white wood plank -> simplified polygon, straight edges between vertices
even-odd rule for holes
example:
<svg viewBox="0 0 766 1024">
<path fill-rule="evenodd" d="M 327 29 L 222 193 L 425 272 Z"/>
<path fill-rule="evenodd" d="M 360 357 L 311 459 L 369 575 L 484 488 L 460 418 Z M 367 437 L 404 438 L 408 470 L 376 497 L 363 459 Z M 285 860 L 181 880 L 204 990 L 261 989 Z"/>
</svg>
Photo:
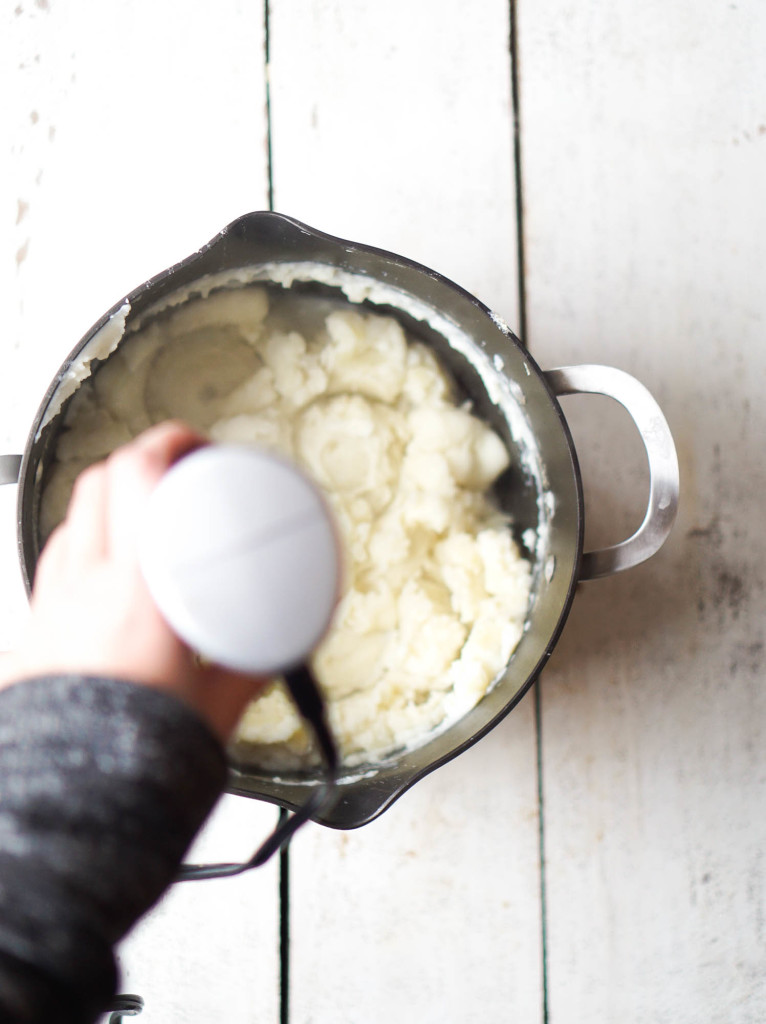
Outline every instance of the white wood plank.
<svg viewBox="0 0 766 1024">
<path fill-rule="evenodd" d="M 490 0 L 467 7 L 459 3 L 342 3 L 329 0 L 271 1 L 270 70 L 275 200 L 277 208 L 325 231 L 401 252 L 450 276 L 517 323 L 508 5 Z M 379 820 L 349 835 L 318 829 L 297 839 L 291 850 L 291 1020 L 326 1024 L 348 1022 L 539 1019 L 542 1007 L 534 715 L 527 700 L 505 725 L 451 765 L 417 785 Z"/>
<path fill-rule="evenodd" d="M 1 218 L 3 239 L 1 304 L 3 369 L 0 399 L 6 433 L 9 418 L 18 417 L 11 436 L 18 447 L 50 377 L 86 329 L 126 292 L 200 246 L 236 215 L 267 204 L 262 11 L 254 5 L 231 0 L 191 12 L 180 0 L 154 5 L 145 0 L 119 0 L 108 7 L 93 0 L 71 5 L 41 2 L 4 8 L 2 26 L 4 61 L 2 125 L 6 148 Z"/>
<path fill-rule="evenodd" d="M 763 267 L 766 262 L 766 112 L 764 108 L 766 19 L 760 4 L 582 4 L 547 0 L 521 5 L 522 131 L 530 345 L 543 365 L 605 361 L 633 372 L 655 391 L 675 432 L 683 472 L 680 520 L 666 549 L 640 569 L 581 588 L 567 631 L 542 680 L 548 923 L 548 996 L 551 1021 L 756 1022 L 766 1015 L 764 896 L 766 692 L 763 687 L 766 556 L 763 534 L 765 372 Z M 578 444 L 590 457 L 588 505 L 602 525 L 613 507 L 624 527 L 641 465 L 633 449 L 626 455 L 624 435 L 600 437 L 600 410 L 575 399 Z"/>
<path fill-rule="evenodd" d="M 499 0 L 481 0 L 468 8 L 457 0 L 444 2 L 399 0 L 383 5 L 366 0 L 351 4 L 338 0 L 277 0 L 271 3 L 271 93 L 275 208 L 333 234 L 396 251 L 434 268 L 462 285 L 515 324 L 517 319 L 508 10 Z"/>
<path fill-rule="evenodd" d="M 291 1020 L 333 1024 L 380 1024 L 392 1020 L 470 1024 L 507 1019 L 540 1020 L 542 1014 L 539 865 L 537 840 L 538 804 L 532 765 L 533 707 L 531 697 L 480 743 L 417 784 L 377 820 L 352 832 L 335 832 L 316 826 L 297 837 L 291 849 Z"/>
<path fill-rule="evenodd" d="M 234 878 L 177 883 L 128 936 L 117 953 L 121 976 L 120 992 L 138 994 L 145 1000 L 140 1024 L 195 1024 L 200 1021 L 223 1021 L 250 1024 L 279 1020 L 278 919 L 278 891 L 271 865 Z M 261 805 L 244 798 L 227 795 L 223 799 L 185 859 L 190 864 L 244 861 L 254 852 L 277 821 L 274 808 L 265 816 Z"/>
<path fill-rule="evenodd" d="M 195 250 L 235 216 L 267 204 L 263 12 L 258 5 L 228 0 L 192 11 L 178 0 L 155 5 L 147 0 L 123 0 L 107 5 L 88 0 L 73 4 L 21 1 L 0 13 L 2 173 L 0 177 L 0 360 L 0 452 L 20 452 L 37 406 L 53 374 L 85 330 L 122 295 L 153 274 Z M 234 1024 L 278 1020 L 278 898 L 276 865 L 242 878 L 177 887 L 128 939 L 121 953 L 126 973 L 124 983 L 148 1000 L 142 1020 L 167 1024 L 224 1018 Z M 206 829 L 199 857 L 227 860 L 251 852 L 274 823 L 275 809 L 232 796 Z M 13 546 L 14 487 L 5 487 L 0 496 L 0 649 L 13 643 L 26 608 Z"/>
</svg>

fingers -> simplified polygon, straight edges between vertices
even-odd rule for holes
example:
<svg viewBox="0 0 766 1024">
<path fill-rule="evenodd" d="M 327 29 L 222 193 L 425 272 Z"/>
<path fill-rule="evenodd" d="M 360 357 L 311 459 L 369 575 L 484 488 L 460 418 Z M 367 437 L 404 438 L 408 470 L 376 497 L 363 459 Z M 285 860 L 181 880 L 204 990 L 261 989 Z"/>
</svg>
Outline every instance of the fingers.
<svg viewBox="0 0 766 1024">
<path fill-rule="evenodd" d="M 112 549 L 124 550 L 133 535 L 136 517 L 146 498 L 167 469 L 182 456 L 208 442 L 181 422 L 169 421 L 148 430 L 130 443 L 112 454 L 106 461 L 92 465 L 81 473 L 75 482 L 64 523 L 59 526 L 47 543 L 41 562 L 70 557 L 79 564 L 106 557 Z"/>
<path fill-rule="evenodd" d="M 34 603 L 41 588 L 48 578 L 56 579 L 68 573 L 87 571 L 90 566 L 106 557 L 108 547 L 106 474 L 103 464 L 95 464 L 81 473 L 75 484 L 64 521 L 57 526 L 46 543 L 39 559 L 35 574 L 32 599 Z"/>
<path fill-rule="evenodd" d="M 137 533 L 147 498 L 167 470 L 184 455 L 206 443 L 205 439 L 184 425 L 176 422 L 167 422 L 148 430 L 134 441 L 112 454 L 107 461 L 108 495 L 107 541 L 110 553 L 116 556 L 134 556 L 136 551 Z"/>
<path fill-rule="evenodd" d="M 122 453 L 131 452 L 142 458 L 147 476 L 153 476 L 155 484 L 168 468 L 184 455 L 208 443 L 207 439 L 179 421 L 168 421 L 147 430 L 129 445 L 122 449 Z"/>
<path fill-rule="evenodd" d="M 35 579 L 35 591 L 39 590 L 40 580 L 48 575 L 63 572 L 69 565 L 73 571 L 79 571 L 115 552 L 131 557 L 135 556 L 135 530 L 146 498 L 167 469 L 185 454 L 206 443 L 205 439 L 182 423 L 169 421 L 148 430 L 129 444 L 115 452 L 104 462 L 95 464 L 83 471 L 76 480 L 64 520 L 49 538 L 41 555 Z"/>
<path fill-rule="evenodd" d="M 80 474 L 76 481 L 67 511 L 64 528 L 68 553 L 77 561 L 92 561 L 102 558 L 106 555 L 108 534 L 107 527 L 108 500 L 107 487 L 108 481 L 104 463 L 91 466 Z M 60 536 L 55 538 L 56 543 L 60 542 Z"/>
</svg>

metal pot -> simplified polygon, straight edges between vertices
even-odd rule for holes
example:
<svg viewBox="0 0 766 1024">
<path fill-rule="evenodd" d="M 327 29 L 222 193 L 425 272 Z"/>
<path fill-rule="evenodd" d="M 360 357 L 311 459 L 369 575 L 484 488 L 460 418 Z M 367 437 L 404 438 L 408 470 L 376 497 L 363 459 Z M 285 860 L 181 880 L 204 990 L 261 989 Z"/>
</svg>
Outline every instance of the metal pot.
<svg viewBox="0 0 766 1024">
<path fill-rule="evenodd" d="M 348 769 L 341 774 L 338 801 L 319 819 L 332 827 L 352 828 L 372 820 L 415 782 L 477 741 L 510 711 L 530 687 L 550 655 L 562 629 L 578 582 L 624 570 L 650 557 L 663 544 L 675 517 L 679 485 L 676 453 L 668 425 L 654 399 L 640 383 L 619 369 L 587 365 L 542 371 L 505 323 L 474 297 L 439 274 L 398 255 L 328 236 L 280 214 L 250 213 L 233 222 L 198 252 L 134 290 L 102 317 L 73 350 L 51 384 L 37 412 L 23 455 L 0 457 L 0 483 L 18 482 L 18 550 L 26 588 L 30 591 L 40 548 L 38 525 L 40 498 L 68 399 L 80 381 L 115 347 L 122 334 L 159 310 L 211 285 L 232 286 L 255 280 L 348 299 L 397 317 L 409 332 L 432 346 L 475 408 L 503 438 L 512 453 L 512 467 L 498 484 L 498 495 L 534 565 L 534 581 L 527 627 L 508 665 L 481 702 L 463 718 L 416 749 L 395 754 L 382 763 Z M 583 553 L 583 496 L 576 452 L 557 397 L 586 392 L 605 394 L 622 403 L 633 418 L 646 447 L 650 473 L 650 496 L 644 522 L 633 536 L 614 547 Z M 233 762 L 229 791 L 291 807 L 302 806 L 317 780 L 310 775 L 276 775 Z"/>
</svg>

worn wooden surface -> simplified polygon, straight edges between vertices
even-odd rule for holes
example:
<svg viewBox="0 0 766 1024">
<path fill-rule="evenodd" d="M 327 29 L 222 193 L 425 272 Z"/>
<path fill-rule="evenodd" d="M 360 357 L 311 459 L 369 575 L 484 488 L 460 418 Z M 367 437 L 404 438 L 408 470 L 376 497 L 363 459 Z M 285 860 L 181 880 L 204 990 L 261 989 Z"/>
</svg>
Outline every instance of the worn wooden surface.
<svg viewBox="0 0 766 1024">
<path fill-rule="evenodd" d="M 378 821 L 352 834 L 310 827 L 292 845 L 281 891 L 276 865 L 249 879 L 181 886 L 142 923 L 121 952 L 127 988 L 145 995 L 147 1024 L 201 1021 L 375 1024 L 390 1021 L 758 1023 L 766 1019 L 764 677 L 766 549 L 763 544 L 766 212 L 766 14 L 758 0 L 610 4 L 605 0 L 478 0 L 469 6 L 450 0 L 271 0 L 267 5 L 229 0 L 190 11 L 177 1 L 23 0 L 0 14 L 2 174 L 0 178 L 0 451 L 20 451 L 39 399 L 57 367 L 89 324 L 131 287 L 196 248 L 236 214 L 269 205 L 330 232 L 398 251 L 450 275 L 518 326 L 541 366 L 597 361 L 621 367 L 648 384 L 666 412 L 678 445 L 683 480 L 680 518 L 667 547 L 643 567 L 580 587 L 567 628 L 537 690 L 488 738 L 417 786 Z M 607 399 L 577 398 L 564 402 L 584 468 L 589 545 L 620 539 L 640 519 L 647 483 L 643 455 L 626 419 Z M 273 822 L 273 810 L 230 797 L 201 838 L 203 857 L 243 854 Z M 0 646 L 10 646 L 25 612 L 13 541 L 13 487 L 0 488 Z M 515 168 L 511 20 L 516 26 L 520 175 Z"/>
<path fill-rule="evenodd" d="M 766 355 L 762 269 L 766 263 L 766 12 L 761 4 L 571 4 L 546 0 L 521 6 L 527 294 L 530 344 L 543 361 L 614 361 L 649 385 L 666 411 L 677 441 L 682 473 L 682 503 L 676 530 L 660 556 L 631 573 L 582 588 L 565 636 L 542 682 L 549 1007 L 552 1020 L 759 1021 L 766 1019 L 765 732 L 764 644 L 766 559 L 763 524 Z M 593 480 L 597 502 L 608 508 L 609 494 L 629 491 L 634 468 L 607 442 Z M 592 423 L 582 423 L 583 446 L 599 444 Z"/>
</svg>

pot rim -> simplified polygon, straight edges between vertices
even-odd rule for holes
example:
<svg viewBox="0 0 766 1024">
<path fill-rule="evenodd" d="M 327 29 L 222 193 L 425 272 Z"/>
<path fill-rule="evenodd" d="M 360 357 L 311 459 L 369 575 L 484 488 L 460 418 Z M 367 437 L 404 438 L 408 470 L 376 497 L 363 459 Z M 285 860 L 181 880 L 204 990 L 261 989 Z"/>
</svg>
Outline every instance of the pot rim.
<svg viewBox="0 0 766 1024">
<path fill-rule="evenodd" d="M 340 264 L 350 267 L 356 257 L 364 256 L 368 263 L 383 260 L 390 271 L 394 267 L 402 278 L 414 277 L 430 292 L 453 295 L 456 304 L 472 308 L 497 343 L 501 339 L 527 374 L 526 385 L 534 384 L 537 405 L 544 399 L 559 434 L 557 443 L 560 459 L 568 471 L 565 513 L 569 518 L 566 565 L 555 564 L 554 575 L 566 572 L 566 579 L 558 585 L 554 621 L 523 679 L 502 702 L 497 702 L 500 679 L 472 711 L 421 745 L 370 768 L 351 769 L 341 781 L 335 806 L 316 820 L 336 828 L 355 828 L 376 818 L 414 784 L 476 743 L 510 713 L 532 686 L 554 649 L 568 616 L 579 577 L 584 529 L 582 482 L 575 447 L 563 411 L 546 376 L 507 325 L 482 302 L 459 285 L 435 271 L 395 253 L 328 235 L 282 214 L 257 211 L 234 220 L 196 252 L 139 285 L 111 307 L 82 337 L 62 364 L 43 397 L 29 433 L 20 465 L 17 511 L 18 549 L 25 584 L 29 593 L 38 552 L 30 558 L 25 546 L 24 526 L 29 510 L 31 487 L 42 470 L 45 448 L 40 445 L 46 426 L 55 422 L 64 405 L 46 422 L 46 415 L 65 377 L 84 349 L 128 307 L 124 327 L 135 313 L 149 309 L 151 296 L 167 296 L 178 289 L 167 286 L 181 280 L 181 287 L 201 278 L 194 270 L 207 265 L 234 240 L 237 249 L 265 228 L 287 243 L 311 241 L 339 255 Z M 233 764 L 228 791 L 258 798 L 292 809 L 303 804 L 315 780 L 286 781 L 271 773 L 266 776 Z M 445 748 L 443 738 L 462 724 L 459 739 Z M 484 703 L 495 693 L 491 714 Z M 502 674 L 506 675 L 514 663 L 515 653 Z M 36 523 L 38 510 L 32 506 Z"/>
</svg>

